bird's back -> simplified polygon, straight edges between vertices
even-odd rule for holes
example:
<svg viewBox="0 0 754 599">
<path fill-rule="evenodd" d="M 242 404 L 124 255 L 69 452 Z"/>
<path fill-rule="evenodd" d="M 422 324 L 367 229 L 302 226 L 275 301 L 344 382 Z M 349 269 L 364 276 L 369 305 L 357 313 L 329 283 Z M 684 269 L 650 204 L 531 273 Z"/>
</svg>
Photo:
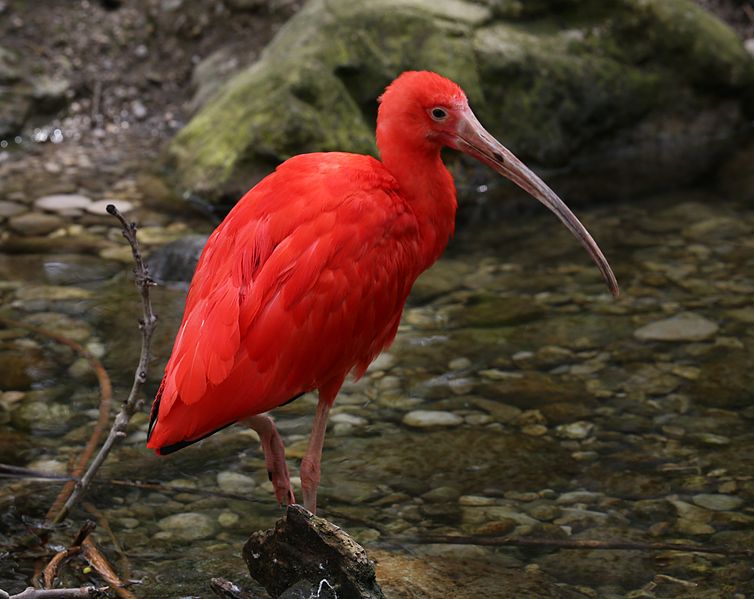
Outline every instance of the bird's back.
<svg viewBox="0 0 754 599">
<path fill-rule="evenodd" d="M 332 399 L 349 371 L 361 375 L 371 361 L 394 337 L 406 297 L 422 266 L 417 260 L 421 242 L 416 218 L 388 171 L 374 158 L 342 153 L 318 153 L 293 157 L 247 193 L 210 237 L 200 259 L 187 298 L 184 316 L 153 408 L 149 447 L 165 453 L 209 434 L 237 420 L 271 409 L 302 393 L 316 389 Z"/>
</svg>

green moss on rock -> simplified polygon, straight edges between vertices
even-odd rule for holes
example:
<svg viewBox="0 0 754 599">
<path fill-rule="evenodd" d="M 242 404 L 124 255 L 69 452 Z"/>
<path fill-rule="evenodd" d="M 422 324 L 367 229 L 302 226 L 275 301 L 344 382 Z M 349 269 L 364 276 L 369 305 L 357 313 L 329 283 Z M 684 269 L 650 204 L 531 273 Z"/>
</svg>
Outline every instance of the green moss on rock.
<svg viewBox="0 0 754 599">
<path fill-rule="evenodd" d="M 168 152 L 181 191 L 191 190 L 211 199 L 238 195 L 285 158 L 301 152 L 339 150 L 376 154 L 374 127 L 378 95 L 397 74 L 408 69 L 432 69 L 459 82 L 469 94 L 472 105 L 492 131 L 525 158 L 560 167 L 580 158 L 599 161 L 601 155 L 618 152 L 631 129 L 666 138 L 668 132 L 649 124 L 668 119 L 683 122 L 702 110 L 719 117 L 723 133 L 743 124 L 743 115 L 730 122 L 731 100 L 744 106 L 741 98 L 754 96 L 754 63 L 732 31 L 689 0 L 619 0 L 614 3 L 562 0 L 513 1 L 505 0 L 311 0 L 281 30 L 257 62 L 227 81 L 176 137 Z M 705 146 L 679 128 L 679 144 Z M 714 159 L 710 155 L 699 160 L 704 165 Z M 599 156 L 588 149 L 599 147 Z"/>
</svg>

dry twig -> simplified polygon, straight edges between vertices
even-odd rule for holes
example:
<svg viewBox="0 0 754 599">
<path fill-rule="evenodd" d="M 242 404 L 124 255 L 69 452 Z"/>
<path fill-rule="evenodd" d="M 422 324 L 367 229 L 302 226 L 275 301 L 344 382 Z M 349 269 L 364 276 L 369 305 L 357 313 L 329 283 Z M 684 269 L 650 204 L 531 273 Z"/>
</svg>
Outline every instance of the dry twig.
<svg viewBox="0 0 754 599">
<path fill-rule="evenodd" d="M 52 588 L 60 566 L 64 560 L 80 552 L 82 544 L 87 537 L 97 526 L 94 522 L 87 520 L 78 532 L 76 537 L 68 548 L 55 554 L 43 571 L 44 588 L 48 589 Z"/>
<path fill-rule="evenodd" d="M 46 589 L 42 590 L 29 587 L 19 594 L 9 595 L 0 589 L 0 599 L 98 599 L 106 597 L 106 592 L 109 587 L 93 587 L 85 587 L 66 589 Z"/>
<path fill-rule="evenodd" d="M 97 519 L 98 527 L 107 534 L 113 547 L 120 557 L 120 569 L 122 573 L 122 578 L 128 580 L 131 576 L 131 565 L 126 553 L 122 547 L 110 526 L 107 517 L 90 502 L 85 501 L 82 505 L 86 511 Z"/>
<path fill-rule="evenodd" d="M 92 539 L 89 537 L 83 541 L 81 548 L 84 556 L 92 567 L 113 589 L 118 596 L 122 599 L 137 599 L 135 595 L 125 587 L 125 584 L 115 572 L 107 559 L 101 552 Z"/>
<path fill-rule="evenodd" d="M 138 394 L 140 387 L 146 380 L 150 355 L 151 341 L 157 319 L 152 310 L 149 289 L 154 283 L 149 276 L 147 268 L 143 260 L 136 233 L 137 229 L 135 223 L 129 223 L 111 203 L 107 208 L 108 213 L 115 216 L 121 223 L 123 235 L 130 244 L 136 265 L 134 271 L 135 283 L 142 299 L 143 315 L 139 325 L 142 335 L 141 355 L 135 374 L 133 384 L 129 395 L 122 405 L 105 442 L 79 481 L 61 509 L 52 520 L 53 524 L 61 522 L 86 491 L 96 473 L 103 463 L 116 441 L 125 436 L 127 426 L 139 403 Z"/>
</svg>

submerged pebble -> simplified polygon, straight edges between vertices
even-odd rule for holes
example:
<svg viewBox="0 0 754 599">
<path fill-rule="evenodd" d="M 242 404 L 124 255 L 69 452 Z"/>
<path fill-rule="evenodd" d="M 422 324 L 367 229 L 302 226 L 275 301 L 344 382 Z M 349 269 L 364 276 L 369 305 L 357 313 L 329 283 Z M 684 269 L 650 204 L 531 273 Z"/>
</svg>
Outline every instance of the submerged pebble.
<svg viewBox="0 0 754 599">
<path fill-rule="evenodd" d="M 217 483 L 221 490 L 225 493 L 241 495 L 251 495 L 254 491 L 256 484 L 255 480 L 251 477 L 241 473 L 229 471 L 223 471 L 217 474 Z"/>
<path fill-rule="evenodd" d="M 170 533 L 177 538 L 183 540 L 198 540 L 212 537 L 216 531 L 215 521 L 209 516 L 205 514 L 196 512 L 186 512 L 169 516 L 159 520 L 157 524 L 162 531 Z"/>
<path fill-rule="evenodd" d="M 560 425 L 555 428 L 556 436 L 566 439 L 573 439 L 577 440 L 584 439 L 589 436 L 594 428 L 594 424 L 590 422 L 581 421 Z"/>
<path fill-rule="evenodd" d="M 718 330 L 718 325 L 714 322 L 695 313 L 687 312 L 665 319 L 650 323 L 636 330 L 634 334 L 637 339 L 644 341 L 701 341 L 712 337 Z"/>
<path fill-rule="evenodd" d="M 403 418 L 403 422 L 408 426 L 419 428 L 456 426 L 462 424 L 464 420 L 462 417 L 450 412 L 445 411 L 415 410 L 406 414 Z"/>
<path fill-rule="evenodd" d="M 738 508 L 743 504 L 743 500 L 739 497 L 730 495 L 720 494 L 699 494 L 692 497 L 693 503 L 704 508 L 715 511 L 721 511 L 734 510 Z"/>
</svg>

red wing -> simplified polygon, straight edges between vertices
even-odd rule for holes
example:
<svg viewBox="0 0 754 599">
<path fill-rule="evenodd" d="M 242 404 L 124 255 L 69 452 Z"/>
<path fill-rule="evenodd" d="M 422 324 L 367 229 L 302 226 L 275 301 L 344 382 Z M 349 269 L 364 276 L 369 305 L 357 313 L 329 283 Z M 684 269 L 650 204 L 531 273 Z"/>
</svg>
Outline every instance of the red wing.
<svg viewBox="0 0 754 599">
<path fill-rule="evenodd" d="M 394 334 L 405 298 L 417 274 L 413 259 L 418 241 L 414 216 L 401 200 L 375 160 L 338 154 L 303 156 L 288 162 L 246 195 L 211 236 L 199 262 L 186 303 L 186 309 L 160 391 L 159 420 L 149 447 L 158 447 L 184 440 L 198 438 L 239 418 L 266 411 L 296 395 L 345 376 L 353 367 L 362 371 Z M 358 168 L 337 162 L 359 158 Z"/>
</svg>

